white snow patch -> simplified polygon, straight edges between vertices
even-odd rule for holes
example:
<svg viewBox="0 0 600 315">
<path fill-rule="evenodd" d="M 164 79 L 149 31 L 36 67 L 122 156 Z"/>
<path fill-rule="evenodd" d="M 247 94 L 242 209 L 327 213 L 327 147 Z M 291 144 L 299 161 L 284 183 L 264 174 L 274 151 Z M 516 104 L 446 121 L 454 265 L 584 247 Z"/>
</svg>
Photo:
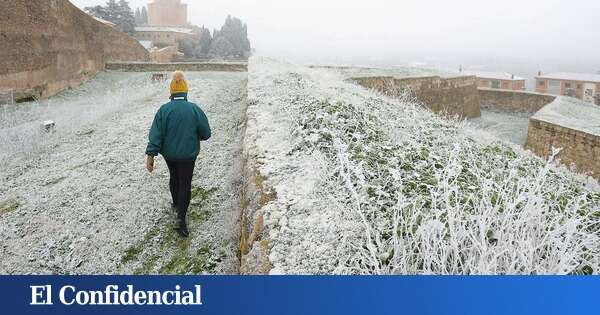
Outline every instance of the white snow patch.
<svg viewBox="0 0 600 315">
<path fill-rule="evenodd" d="M 598 136 L 600 136 L 600 106 L 569 97 L 560 96 L 553 102 L 544 107 L 533 116 L 533 119 L 547 122 Z"/>
</svg>

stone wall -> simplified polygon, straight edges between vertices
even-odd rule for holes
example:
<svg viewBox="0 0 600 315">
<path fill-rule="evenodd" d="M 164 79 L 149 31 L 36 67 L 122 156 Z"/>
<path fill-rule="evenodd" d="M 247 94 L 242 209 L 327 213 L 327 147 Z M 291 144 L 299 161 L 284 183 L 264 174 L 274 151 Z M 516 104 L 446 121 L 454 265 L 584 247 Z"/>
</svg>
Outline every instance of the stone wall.
<svg viewBox="0 0 600 315">
<path fill-rule="evenodd" d="M 106 63 L 106 70 L 132 72 L 177 71 L 175 70 L 188 71 L 212 71 L 235 72 L 247 72 L 248 67 L 246 63 Z"/>
<path fill-rule="evenodd" d="M 482 106 L 490 106 L 504 110 L 513 112 L 534 113 L 538 111 L 545 106 L 553 102 L 556 98 L 556 96 L 545 94 L 520 91 L 504 90 L 479 88 L 480 101 Z"/>
<path fill-rule="evenodd" d="M 563 148 L 557 157 L 563 165 L 568 167 L 574 166 L 578 173 L 584 173 L 600 180 L 600 140 L 600 136 L 587 133 L 531 118 L 529 124 L 528 138 L 526 147 L 538 156 L 545 157 L 549 157 L 552 153 L 552 148 Z"/>
<path fill-rule="evenodd" d="M 141 41 L 150 41 L 155 46 L 161 47 L 170 46 L 175 46 L 179 47 L 179 42 L 183 40 L 192 38 L 195 36 L 192 34 L 179 31 L 174 31 L 156 30 L 161 28 L 149 27 L 136 27 L 136 31 L 135 38 Z"/>
<path fill-rule="evenodd" d="M 494 81 L 498 82 L 499 87 L 494 89 L 510 90 L 519 91 L 524 91 L 526 88 L 526 84 L 525 80 L 502 80 L 498 79 L 478 78 L 478 86 L 481 88 L 485 88 L 492 89 L 494 84 L 493 83 Z"/>
<path fill-rule="evenodd" d="M 259 140 L 267 134 L 276 131 L 281 127 L 279 120 L 274 123 L 275 127 L 263 132 L 260 127 L 267 116 L 273 117 L 266 113 L 269 109 L 264 109 L 259 101 L 253 99 L 247 101 L 248 105 L 244 127 L 244 139 L 242 147 L 243 161 L 242 191 L 240 221 L 240 274 L 247 275 L 268 275 L 272 267 L 269 257 L 271 246 L 265 214 L 269 213 L 270 204 L 277 200 L 277 194 L 276 190 L 265 176 L 261 172 L 261 166 L 265 164 L 263 151 L 264 142 Z"/>
<path fill-rule="evenodd" d="M 401 95 L 408 90 L 426 107 L 437 113 L 441 113 L 453 116 L 457 115 L 462 118 L 475 118 L 481 116 L 479 95 L 477 87 L 477 80 L 475 76 L 470 76 L 447 78 L 442 78 L 438 76 L 431 77 L 407 78 L 381 77 L 376 77 L 354 78 L 353 81 L 367 88 L 381 92 L 393 97 Z"/>
<path fill-rule="evenodd" d="M 33 97 L 48 97 L 70 87 L 77 86 L 104 69 L 104 63 L 109 60 L 135 61 L 148 60 L 149 54 L 136 40 L 121 32 L 92 18 L 66 0 L 47 0 L 43 1 L 21 0 L 0 1 L 0 89 L 13 89 L 17 99 Z"/>
<path fill-rule="evenodd" d="M 152 49 L 150 52 L 150 57 L 153 63 L 168 63 L 173 61 L 178 54 L 178 50 L 176 46 L 170 46 L 160 49 Z"/>
<path fill-rule="evenodd" d="M 148 24 L 155 26 L 183 26 L 187 25 L 188 8 L 186 4 L 181 3 L 181 0 L 156 0 L 148 4 Z"/>
</svg>

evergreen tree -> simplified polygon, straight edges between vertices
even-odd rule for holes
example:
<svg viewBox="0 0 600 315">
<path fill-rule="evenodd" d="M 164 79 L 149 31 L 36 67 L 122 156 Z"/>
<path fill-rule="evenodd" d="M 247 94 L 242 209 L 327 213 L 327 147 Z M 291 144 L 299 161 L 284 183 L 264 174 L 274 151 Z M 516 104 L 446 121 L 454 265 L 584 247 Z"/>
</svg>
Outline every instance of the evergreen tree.
<svg viewBox="0 0 600 315">
<path fill-rule="evenodd" d="M 135 18 L 134 14 L 126 0 L 120 0 L 117 4 L 117 0 L 108 0 L 105 6 L 86 7 L 85 11 L 94 16 L 116 24 L 121 31 L 132 34 L 135 30 Z"/>
<path fill-rule="evenodd" d="M 225 37 L 221 36 L 213 40 L 209 53 L 212 55 L 222 57 L 230 57 L 234 56 L 234 45 Z"/>
<path fill-rule="evenodd" d="M 122 31 L 131 34 L 135 33 L 135 26 L 136 26 L 134 14 L 127 0 L 120 0 L 118 4 L 117 13 L 117 18 L 120 23 L 117 23 Z"/>
<path fill-rule="evenodd" d="M 85 9 L 84 10 L 93 16 L 109 21 L 109 15 L 107 10 L 104 6 L 96 5 L 98 6 L 89 7 L 85 7 Z"/>
<path fill-rule="evenodd" d="M 179 50 L 184 54 L 186 58 L 203 58 L 207 57 L 210 51 L 211 46 L 212 38 L 210 31 L 204 27 L 192 26 L 191 27 L 193 31 L 193 35 L 178 41 L 179 45 Z"/>
<path fill-rule="evenodd" d="M 136 25 L 140 25 L 142 24 L 142 20 L 141 11 L 139 7 L 137 9 L 136 7 L 135 16 L 135 21 Z"/>
<path fill-rule="evenodd" d="M 147 25 L 148 23 L 148 13 L 146 8 L 145 5 L 142 9 L 141 14 L 141 20 L 143 25 Z"/>
<path fill-rule="evenodd" d="M 207 55 L 210 51 L 211 46 L 213 38 L 210 32 L 207 28 L 203 27 L 202 28 L 200 32 L 200 40 L 199 44 L 200 48 L 200 53 L 204 55 Z"/>
<path fill-rule="evenodd" d="M 214 32 L 210 53 L 223 52 L 228 52 L 228 55 L 221 55 L 219 56 L 248 57 L 252 48 L 248 38 L 247 25 L 242 22 L 239 18 L 228 16 L 221 30 Z"/>
<path fill-rule="evenodd" d="M 197 43 L 191 38 L 187 38 L 179 40 L 178 41 L 178 50 L 183 53 L 186 58 L 195 58 L 196 56 L 195 51 L 196 53 L 196 47 Z"/>
<path fill-rule="evenodd" d="M 119 13 L 120 9 L 119 5 L 116 0 L 108 0 L 106 6 L 106 12 L 108 13 L 107 20 L 116 24 L 119 25 Z"/>
</svg>

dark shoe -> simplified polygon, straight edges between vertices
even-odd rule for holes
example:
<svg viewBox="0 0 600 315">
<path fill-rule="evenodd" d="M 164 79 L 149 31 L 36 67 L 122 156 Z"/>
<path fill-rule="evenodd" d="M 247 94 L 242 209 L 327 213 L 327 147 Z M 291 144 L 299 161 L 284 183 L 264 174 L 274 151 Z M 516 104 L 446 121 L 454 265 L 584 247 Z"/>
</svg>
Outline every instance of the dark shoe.
<svg viewBox="0 0 600 315">
<path fill-rule="evenodd" d="M 177 232 L 181 237 L 186 238 L 189 236 L 189 233 L 186 222 L 182 220 L 180 220 L 177 228 L 176 229 Z"/>
</svg>

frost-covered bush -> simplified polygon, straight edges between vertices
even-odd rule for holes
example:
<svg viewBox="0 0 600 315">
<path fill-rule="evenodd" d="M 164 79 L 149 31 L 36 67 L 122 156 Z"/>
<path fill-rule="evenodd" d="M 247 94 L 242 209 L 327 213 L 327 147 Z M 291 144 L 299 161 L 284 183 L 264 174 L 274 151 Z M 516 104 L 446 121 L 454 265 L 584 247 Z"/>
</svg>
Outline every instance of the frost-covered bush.
<svg viewBox="0 0 600 315">
<path fill-rule="evenodd" d="M 575 274 L 600 273 L 600 194 L 589 190 L 572 175 L 555 167 L 550 159 L 545 161 L 499 142 L 488 143 L 472 136 L 464 123 L 439 117 L 417 105 L 415 101 L 406 96 L 398 100 L 391 100 L 340 80 L 325 71 L 312 71 L 267 60 L 262 66 L 265 74 L 253 84 L 257 89 L 254 94 L 260 101 L 261 95 L 281 108 L 295 122 L 290 131 L 295 142 L 291 155 L 318 152 L 325 157 L 321 185 L 317 191 L 342 213 L 340 217 L 350 222 L 339 238 L 331 272 L 358 274 Z M 275 261 L 276 268 L 286 270 L 285 262 Z"/>
</svg>

